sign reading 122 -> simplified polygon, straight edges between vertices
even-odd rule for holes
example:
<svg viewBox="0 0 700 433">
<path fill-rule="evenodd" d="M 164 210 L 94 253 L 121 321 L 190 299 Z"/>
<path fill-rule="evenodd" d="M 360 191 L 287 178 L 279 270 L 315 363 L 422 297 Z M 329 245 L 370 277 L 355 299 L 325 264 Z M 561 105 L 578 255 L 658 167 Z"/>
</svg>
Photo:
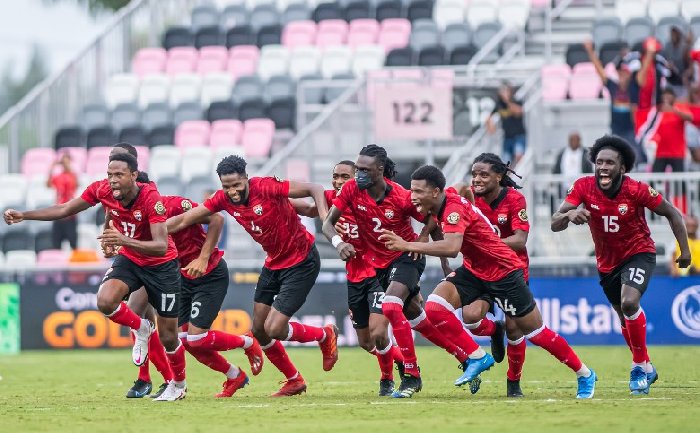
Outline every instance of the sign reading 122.
<svg viewBox="0 0 700 433">
<path fill-rule="evenodd" d="M 418 140 L 433 139 L 451 139 L 453 134 L 453 123 L 452 88 L 444 86 L 419 85 L 406 83 L 395 83 L 387 86 L 377 87 L 375 91 L 375 111 L 374 115 L 375 125 L 375 134 L 377 139 L 414 139 Z"/>
</svg>

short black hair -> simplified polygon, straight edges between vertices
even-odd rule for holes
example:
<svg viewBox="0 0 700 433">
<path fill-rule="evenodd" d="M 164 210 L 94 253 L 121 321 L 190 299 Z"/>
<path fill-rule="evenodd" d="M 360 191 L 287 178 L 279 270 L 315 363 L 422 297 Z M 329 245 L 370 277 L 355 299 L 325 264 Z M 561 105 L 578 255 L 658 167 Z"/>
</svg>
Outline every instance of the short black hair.
<svg viewBox="0 0 700 433">
<path fill-rule="evenodd" d="M 128 166 L 129 170 L 133 172 L 138 171 L 138 163 L 136 158 L 132 155 L 128 153 L 118 153 L 120 154 L 111 155 L 108 162 L 117 161 L 125 162 Z"/>
<path fill-rule="evenodd" d="M 669 94 L 675 96 L 673 97 L 677 96 L 675 91 L 671 86 L 667 86 L 662 90 L 662 94 Z"/>
<path fill-rule="evenodd" d="M 150 179 L 147 173 L 148 172 L 140 171 L 139 172 L 137 176 L 136 181 L 142 183 L 150 183 Z"/>
<path fill-rule="evenodd" d="M 348 160 L 343 160 L 335 164 L 336 166 L 339 165 L 347 165 L 353 168 L 353 169 L 356 167 L 355 162 Z"/>
<path fill-rule="evenodd" d="M 388 156 L 386 150 L 382 147 L 374 144 L 370 144 L 362 148 L 359 154 L 365 156 L 374 157 L 377 161 L 378 164 L 384 167 L 383 172 L 383 176 L 389 179 L 393 179 L 396 175 L 396 170 L 395 163 Z"/>
<path fill-rule="evenodd" d="M 245 160 L 239 156 L 235 155 L 230 155 L 222 159 L 217 166 L 216 171 L 218 176 L 220 177 L 224 175 L 234 174 L 247 175 L 246 170 L 246 166 L 247 164 Z"/>
<path fill-rule="evenodd" d="M 114 144 L 113 147 L 117 147 L 125 149 L 127 152 L 136 158 L 138 158 L 138 153 L 136 148 L 132 144 L 125 142 L 121 142 Z"/>
<path fill-rule="evenodd" d="M 589 158 L 591 163 L 595 166 L 598 153 L 605 148 L 609 148 L 616 151 L 620 156 L 627 172 L 632 171 L 636 161 L 636 153 L 630 144 L 622 137 L 615 135 L 608 135 L 606 134 L 596 140 L 594 144 L 589 151 Z"/>
<path fill-rule="evenodd" d="M 414 171 L 411 176 L 411 180 L 425 180 L 429 186 L 435 187 L 442 191 L 445 189 L 446 183 L 446 179 L 444 175 L 441 170 L 434 166 L 430 165 L 423 165 Z"/>
<path fill-rule="evenodd" d="M 493 153 L 482 153 L 475 158 L 472 164 L 481 163 L 485 163 L 491 165 L 491 169 L 496 173 L 502 175 L 499 185 L 503 187 L 511 187 L 515 189 L 520 189 L 521 187 L 510 177 L 508 173 L 511 173 L 520 178 L 522 178 L 510 168 L 510 162 L 506 163 L 497 155 Z"/>
</svg>

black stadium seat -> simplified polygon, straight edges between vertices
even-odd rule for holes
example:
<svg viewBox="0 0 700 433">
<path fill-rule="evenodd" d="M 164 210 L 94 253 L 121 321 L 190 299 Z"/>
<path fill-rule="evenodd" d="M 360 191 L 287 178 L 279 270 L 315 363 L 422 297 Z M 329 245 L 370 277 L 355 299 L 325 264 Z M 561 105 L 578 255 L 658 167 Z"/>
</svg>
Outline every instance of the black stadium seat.
<svg viewBox="0 0 700 433">
<path fill-rule="evenodd" d="M 351 0 L 345 7 L 343 11 L 344 19 L 349 22 L 355 19 L 360 19 L 373 18 L 370 12 L 371 8 L 370 4 L 368 0 Z"/>
<path fill-rule="evenodd" d="M 114 132 L 111 127 L 98 127 L 90 129 L 87 133 L 86 141 L 88 150 L 95 147 L 108 147 L 112 146 L 115 142 L 115 136 Z"/>
<path fill-rule="evenodd" d="M 248 25 L 238 25 L 232 28 L 227 31 L 225 43 L 228 48 L 239 45 L 255 45 L 255 37 L 252 28 Z"/>
<path fill-rule="evenodd" d="M 55 133 L 54 140 L 54 148 L 57 149 L 68 147 L 84 147 L 83 139 L 83 135 L 82 130 L 78 127 L 72 126 L 70 127 L 65 127 L 61 128 Z"/>
<path fill-rule="evenodd" d="M 196 48 L 199 49 L 206 46 L 215 46 L 224 45 L 223 36 L 219 27 L 220 26 L 206 26 L 199 29 L 195 35 L 194 43 Z"/>
<path fill-rule="evenodd" d="M 441 45 L 432 45 L 424 48 L 419 52 L 418 57 L 418 66 L 431 66 L 442 65 L 446 64 L 446 55 L 445 48 Z"/>
<path fill-rule="evenodd" d="M 453 51 L 450 54 L 450 65 L 466 65 L 473 58 L 477 51 L 476 47 L 470 44 L 455 47 Z"/>
<path fill-rule="evenodd" d="M 281 43 L 281 36 L 282 30 L 280 24 L 274 24 L 261 27 L 257 34 L 257 38 L 256 42 L 258 47 L 263 47 L 264 45 L 279 44 Z"/>
<path fill-rule="evenodd" d="M 266 110 L 266 117 L 270 118 L 275 124 L 276 129 L 295 129 L 296 119 L 296 99 L 293 97 L 274 99 L 268 106 Z"/>
<path fill-rule="evenodd" d="M 34 239 L 26 227 L 18 227 L 5 233 L 3 237 L 3 252 L 6 253 L 9 251 L 20 250 L 34 250 Z"/>
<path fill-rule="evenodd" d="M 232 102 L 228 101 L 216 101 L 211 103 L 207 111 L 206 117 L 209 122 L 220 120 L 237 119 L 237 111 L 235 106 Z"/>
<path fill-rule="evenodd" d="M 566 51 L 566 61 L 569 66 L 573 68 L 576 64 L 590 61 L 587 53 L 582 43 L 575 43 L 573 44 L 569 44 Z"/>
<path fill-rule="evenodd" d="M 147 146 L 147 138 L 145 132 L 141 126 L 129 126 L 131 127 L 126 127 L 121 130 L 118 135 L 118 142 L 126 142 L 136 146 Z"/>
<path fill-rule="evenodd" d="M 149 147 L 152 147 L 162 145 L 174 145 L 174 129 L 173 125 L 169 124 L 170 125 L 164 125 L 158 126 L 154 128 L 148 132 L 147 139 Z"/>
<path fill-rule="evenodd" d="M 168 50 L 174 47 L 185 46 L 194 46 L 194 37 L 191 32 L 190 28 L 182 26 L 175 26 L 167 29 L 164 35 L 163 40 L 163 47 Z"/>
<path fill-rule="evenodd" d="M 432 19 L 432 15 L 434 6 L 434 2 L 431 0 L 414 0 L 410 2 L 408 7 L 407 18 L 412 22 L 419 19 Z"/>
<path fill-rule="evenodd" d="M 620 53 L 623 49 L 628 48 L 627 43 L 623 41 L 619 41 L 615 42 L 611 42 L 605 43 L 601 46 L 599 56 L 601 63 L 604 65 L 616 59 L 621 59 Z"/>
<path fill-rule="evenodd" d="M 315 22 L 319 22 L 324 20 L 337 19 L 343 20 L 343 15 L 341 10 L 339 6 L 335 3 L 320 3 L 313 12 L 312 18 Z"/>
<path fill-rule="evenodd" d="M 414 51 L 410 48 L 406 47 L 407 48 L 400 48 L 390 51 L 386 58 L 385 66 L 413 66 Z"/>
<path fill-rule="evenodd" d="M 402 2 L 399 0 L 380 0 L 377 5 L 375 14 L 377 21 L 381 21 L 385 19 L 394 18 L 402 18 Z"/>
<path fill-rule="evenodd" d="M 238 116 L 241 121 L 244 121 L 256 118 L 263 118 L 267 117 L 265 111 L 265 104 L 262 98 L 258 97 L 242 102 L 239 107 L 238 112 Z"/>
<path fill-rule="evenodd" d="M 53 232 L 52 228 L 47 228 L 41 230 L 37 232 L 34 239 L 35 243 L 35 251 L 37 254 L 42 251 L 50 249 L 53 249 Z"/>
</svg>

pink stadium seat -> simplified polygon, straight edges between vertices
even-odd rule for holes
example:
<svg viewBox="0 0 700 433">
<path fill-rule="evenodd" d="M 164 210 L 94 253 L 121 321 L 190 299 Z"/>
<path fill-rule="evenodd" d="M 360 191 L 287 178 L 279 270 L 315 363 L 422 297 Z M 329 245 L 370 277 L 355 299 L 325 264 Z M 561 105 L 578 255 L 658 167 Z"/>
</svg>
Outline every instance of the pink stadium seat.
<svg viewBox="0 0 700 433">
<path fill-rule="evenodd" d="M 138 154 L 138 166 L 140 171 L 147 171 L 150 159 L 150 149 L 145 146 L 135 146 Z"/>
<path fill-rule="evenodd" d="M 60 150 L 70 152 L 70 154 L 74 170 L 79 174 L 85 173 L 87 157 L 87 149 L 80 147 L 67 147 Z"/>
<path fill-rule="evenodd" d="M 199 54 L 195 48 L 191 47 L 176 47 L 168 50 L 168 58 L 166 64 L 165 71 L 167 75 L 174 75 L 186 73 L 191 73 L 195 71 Z"/>
<path fill-rule="evenodd" d="M 530 0 L 532 8 L 542 8 L 547 7 L 547 5 L 551 3 L 551 0 Z"/>
<path fill-rule="evenodd" d="M 401 18 L 393 18 L 382 21 L 378 38 L 378 44 L 383 46 L 387 53 L 396 48 L 403 48 L 408 45 L 411 32 L 411 25 L 408 20 Z"/>
<path fill-rule="evenodd" d="M 228 52 L 226 48 L 222 46 L 207 46 L 200 49 L 197 65 L 197 74 L 204 75 L 211 73 L 225 71 L 228 59 Z"/>
<path fill-rule="evenodd" d="M 542 98 L 546 101 L 558 101 L 566 99 L 571 74 L 568 65 L 547 65 L 541 68 L 542 92 Z"/>
<path fill-rule="evenodd" d="M 354 48 L 360 45 L 368 45 L 376 43 L 379 32 L 379 23 L 374 19 L 355 19 L 350 24 L 347 42 L 348 45 Z"/>
<path fill-rule="evenodd" d="M 281 36 L 281 41 L 282 45 L 292 48 L 300 46 L 307 46 L 314 45 L 316 38 L 317 29 L 315 21 L 305 20 L 303 21 L 293 21 L 286 25 Z"/>
<path fill-rule="evenodd" d="M 290 180 L 300 182 L 308 182 L 310 179 L 310 169 L 309 162 L 303 159 L 291 159 L 287 161 L 286 168 L 287 178 Z"/>
<path fill-rule="evenodd" d="M 253 157 L 264 157 L 269 156 L 275 130 L 275 126 L 273 121 L 269 119 L 251 119 L 244 122 L 244 127 L 242 139 L 242 143 L 244 147 L 246 156 Z"/>
<path fill-rule="evenodd" d="M 323 20 L 318 24 L 318 28 L 316 40 L 316 44 L 319 48 L 323 48 L 331 46 L 335 46 L 344 45 L 346 42 L 348 30 L 348 25 L 346 21 L 342 20 Z"/>
<path fill-rule="evenodd" d="M 137 52 L 132 61 L 132 72 L 140 77 L 150 74 L 159 74 L 164 72 L 167 59 L 167 52 L 162 48 L 143 48 Z"/>
<path fill-rule="evenodd" d="M 199 120 L 197 121 L 186 121 L 182 123 L 176 128 L 175 135 L 175 146 L 179 148 L 194 147 L 205 147 L 209 145 L 210 129 L 210 124 L 206 121 Z"/>
<path fill-rule="evenodd" d="M 575 100 L 585 100 L 596 99 L 599 97 L 602 86 L 602 83 L 597 73 L 593 64 L 588 62 L 584 63 L 579 63 L 574 66 L 572 75 L 569 84 L 569 96 Z"/>
<path fill-rule="evenodd" d="M 50 249 L 39 252 L 37 258 L 37 265 L 45 267 L 66 267 L 69 263 L 69 254 L 62 250 L 55 249 Z"/>
<path fill-rule="evenodd" d="M 249 75 L 254 75 L 257 69 L 258 61 L 260 56 L 260 52 L 258 47 L 250 45 L 242 45 L 232 47 L 229 53 L 229 57 L 227 69 L 236 79 L 242 76 Z"/>
<path fill-rule="evenodd" d="M 210 147 L 214 148 L 218 148 L 222 147 L 235 146 L 240 144 L 243 128 L 243 124 L 238 120 L 218 120 L 211 123 Z"/>
<path fill-rule="evenodd" d="M 113 147 L 96 147 L 88 150 L 88 153 L 86 165 L 86 173 L 91 177 L 102 175 L 106 175 L 107 169 L 109 162 L 109 156 Z"/>
<path fill-rule="evenodd" d="M 57 154 L 55 150 L 51 148 L 31 148 L 26 151 L 22 159 L 21 170 L 22 174 L 29 176 L 33 176 L 39 174 L 45 175 L 57 158 Z"/>
</svg>

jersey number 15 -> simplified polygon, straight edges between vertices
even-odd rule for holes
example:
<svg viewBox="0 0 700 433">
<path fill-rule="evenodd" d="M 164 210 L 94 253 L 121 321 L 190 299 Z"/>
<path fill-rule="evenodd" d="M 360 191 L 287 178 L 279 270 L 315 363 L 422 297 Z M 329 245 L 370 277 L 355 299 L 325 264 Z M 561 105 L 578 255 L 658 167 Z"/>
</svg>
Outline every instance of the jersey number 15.
<svg viewBox="0 0 700 433">
<path fill-rule="evenodd" d="M 602 216 L 603 221 L 604 229 L 605 232 L 614 233 L 618 232 L 620 228 L 620 226 L 618 223 L 618 216 Z"/>
</svg>

